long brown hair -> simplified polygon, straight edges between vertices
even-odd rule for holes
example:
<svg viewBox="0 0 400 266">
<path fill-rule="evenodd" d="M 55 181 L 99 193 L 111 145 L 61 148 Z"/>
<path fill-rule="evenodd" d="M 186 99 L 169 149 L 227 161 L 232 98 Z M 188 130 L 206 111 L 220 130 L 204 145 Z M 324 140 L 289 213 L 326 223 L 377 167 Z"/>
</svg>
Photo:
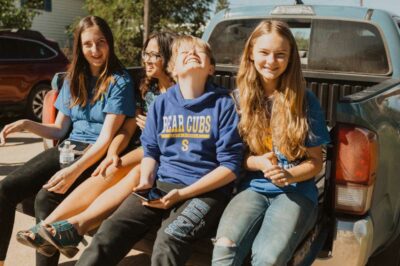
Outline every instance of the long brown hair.
<svg viewBox="0 0 400 266">
<path fill-rule="evenodd" d="M 113 82 L 113 74 L 115 73 L 122 72 L 123 66 L 115 54 L 114 47 L 114 39 L 111 30 L 106 21 L 99 17 L 95 16 L 88 16 L 83 18 L 76 27 L 74 33 L 73 58 L 68 70 L 67 78 L 70 83 L 70 88 L 72 100 L 71 101 L 71 107 L 77 105 L 84 107 L 89 102 L 87 89 L 88 85 L 88 77 L 91 76 L 89 64 L 85 58 L 82 50 L 81 35 L 83 31 L 91 27 L 97 26 L 104 36 L 109 47 L 109 54 L 103 69 L 100 74 L 95 87 L 95 92 L 90 102 L 93 103 L 99 99 L 107 90 L 111 82 Z"/>
<path fill-rule="evenodd" d="M 244 140 L 248 145 L 252 153 L 259 155 L 270 151 L 264 141 L 269 137 L 272 137 L 273 145 L 290 160 L 302 157 L 306 155 L 305 141 L 308 129 L 305 106 L 304 102 L 305 96 L 305 82 L 301 70 L 301 65 L 297 47 L 295 40 L 288 26 L 285 22 L 273 20 L 267 20 L 261 22 L 255 29 L 247 40 L 242 56 L 237 78 L 240 98 L 241 118 L 239 125 L 239 130 Z M 259 37 L 274 32 L 286 39 L 290 45 L 290 50 L 289 61 L 286 69 L 279 78 L 278 87 L 274 93 L 273 98 L 273 106 L 270 116 L 266 110 L 266 99 L 264 90 L 262 84 L 262 78 L 255 68 L 253 61 L 250 57 L 253 51 L 254 44 Z"/>
<path fill-rule="evenodd" d="M 166 32 L 155 32 L 151 34 L 145 42 L 143 47 L 143 51 L 145 51 L 149 43 L 153 39 L 155 39 L 159 48 L 159 52 L 163 63 L 163 70 L 167 75 L 173 82 L 172 74 L 168 71 L 168 64 L 171 57 L 172 49 L 172 45 L 174 40 L 178 35 L 174 33 L 165 31 Z M 141 81 L 139 89 L 142 97 L 143 98 L 148 91 L 151 85 L 157 82 L 157 79 L 149 77 L 146 74 Z"/>
</svg>

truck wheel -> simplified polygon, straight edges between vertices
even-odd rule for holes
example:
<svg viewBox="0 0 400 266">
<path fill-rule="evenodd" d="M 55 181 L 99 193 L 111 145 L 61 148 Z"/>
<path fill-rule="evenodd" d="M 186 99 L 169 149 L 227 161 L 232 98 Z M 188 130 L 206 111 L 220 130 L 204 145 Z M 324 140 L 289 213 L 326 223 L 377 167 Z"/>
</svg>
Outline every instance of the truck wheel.
<svg viewBox="0 0 400 266">
<path fill-rule="evenodd" d="M 37 121 L 41 121 L 42 117 L 43 105 L 45 94 L 51 89 L 50 85 L 46 84 L 40 84 L 38 85 L 32 89 L 29 95 L 27 105 L 27 116 L 31 119 Z"/>
<path fill-rule="evenodd" d="M 400 235 L 399 235 L 394 242 L 389 245 L 386 249 L 381 252 L 377 254 L 372 256 L 368 261 L 367 266 L 383 266 L 381 265 L 390 266 L 399 266 L 400 264 Z"/>
</svg>

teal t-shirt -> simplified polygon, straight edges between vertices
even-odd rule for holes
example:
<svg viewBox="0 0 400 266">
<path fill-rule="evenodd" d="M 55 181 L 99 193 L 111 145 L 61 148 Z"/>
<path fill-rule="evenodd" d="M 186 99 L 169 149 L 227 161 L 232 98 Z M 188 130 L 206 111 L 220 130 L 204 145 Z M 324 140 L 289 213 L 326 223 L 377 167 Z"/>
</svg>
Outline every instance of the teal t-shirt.
<svg viewBox="0 0 400 266">
<path fill-rule="evenodd" d="M 68 138 L 72 140 L 88 143 L 93 143 L 97 140 L 103 125 L 107 113 L 118 114 L 123 114 L 130 117 L 134 117 L 136 104 L 132 81 L 128 73 L 126 72 L 113 74 L 114 81 L 110 83 L 109 87 L 102 97 L 93 104 L 89 103 L 84 107 L 76 105 L 70 108 L 71 100 L 70 85 L 67 79 L 64 82 L 54 106 L 65 115 L 70 117 L 72 124 L 72 131 Z M 96 79 L 92 76 L 88 82 L 88 95 L 90 100 L 93 96 L 93 89 L 96 83 Z"/>
<path fill-rule="evenodd" d="M 144 98 L 137 101 L 136 102 L 136 106 L 137 108 L 141 108 L 145 114 L 148 112 L 150 106 L 159 95 L 161 94 L 158 88 L 158 87 L 157 83 L 154 83 L 150 85 L 148 90 L 144 96 Z"/>
<path fill-rule="evenodd" d="M 306 181 L 291 184 L 285 187 L 280 187 L 276 186 L 267 178 L 265 178 L 263 172 L 259 171 L 247 171 L 245 179 L 241 185 L 241 190 L 248 189 L 270 196 L 277 195 L 283 193 L 291 193 L 295 192 L 303 194 L 316 204 L 318 200 L 318 192 L 313 178 Z M 309 127 L 309 133 L 306 139 L 305 146 L 308 147 L 314 147 L 329 143 L 330 139 L 323 113 L 318 100 L 311 91 L 307 91 L 306 95 L 307 111 L 307 116 Z M 287 158 L 274 147 L 273 148 L 278 160 L 278 164 L 284 169 L 288 169 L 300 164 L 302 160 L 289 161 Z"/>
</svg>

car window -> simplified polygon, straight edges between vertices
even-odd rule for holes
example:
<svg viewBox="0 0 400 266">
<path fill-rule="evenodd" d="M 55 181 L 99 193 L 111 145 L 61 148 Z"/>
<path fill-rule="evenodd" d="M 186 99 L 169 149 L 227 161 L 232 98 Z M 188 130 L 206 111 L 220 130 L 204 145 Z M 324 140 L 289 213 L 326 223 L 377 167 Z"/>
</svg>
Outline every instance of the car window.
<svg viewBox="0 0 400 266">
<path fill-rule="evenodd" d="M 50 49 L 44 45 L 38 42 L 34 41 L 24 40 L 13 38 L 0 38 L 0 59 L 13 60 L 18 59 L 16 60 L 35 59 L 46 59 L 55 56 L 55 52 Z"/>
<path fill-rule="evenodd" d="M 350 72 L 372 74 L 387 74 L 390 70 L 386 50 L 379 30 L 372 24 L 363 22 L 351 21 L 327 20 L 313 20 L 312 25 L 312 30 L 310 43 L 309 60 L 306 68 L 316 70 L 324 70 Z"/>
<path fill-rule="evenodd" d="M 225 21 L 217 25 L 210 37 L 209 42 L 213 50 L 216 57 L 216 61 L 218 64 L 233 65 L 238 65 L 240 62 L 240 58 L 246 41 L 253 30 L 259 23 L 262 19 L 245 19 L 239 20 Z M 288 22 L 288 23 L 297 43 L 302 64 L 307 64 L 307 55 L 309 46 L 310 28 L 310 23 Z"/>
<path fill-rule="evenodd" d="M 298 20 L 291 22 L 289 18 L 287 21 L 296 40 L 303 69 L 326 71 L 352 72 L 374 74 L 387 74 L 390 70 L 386 50 L 380 33 L 374 25 L 370 23 L 351 21 L 311 19 L 303 22 Z M 230 65 L 238 65 L 246 41 L 253 29 L 257 26 L 261 19 L 243 19 L 239 20 L 224 21 L 218 24 L 210 36 L 209 42 L 214 52 L 217 64 Z"/>
<path fill-rule="evenodd" d="M 242 53 L 243 48 L 248 37 L 252 31 L 260 21 L 259 19 L 248 19 L 246 20 L 239 20 L 225 21 L 217 25 L 210 36 L 209 43 L 213 50 L 217 64 L 238 65 L 240 61 L 240 57 Z"/>
<path fill-rule="evenodd" d="M 19 59 L 20 56 L 19 55 L 18 50 L 19 52 L 18 45 L 18 41 L 15 39 L 4 38 L 0 38 L 0 59 Z"/>
</svg>

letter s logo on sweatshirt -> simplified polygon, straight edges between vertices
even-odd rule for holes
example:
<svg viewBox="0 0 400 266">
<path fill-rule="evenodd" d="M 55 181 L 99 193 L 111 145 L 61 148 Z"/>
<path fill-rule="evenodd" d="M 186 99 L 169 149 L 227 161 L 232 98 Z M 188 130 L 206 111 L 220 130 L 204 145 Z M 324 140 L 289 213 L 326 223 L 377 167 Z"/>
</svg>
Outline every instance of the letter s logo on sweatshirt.
<svg viewBox="0 0 400 266">
<path fill-rule="evenodd" d="M 189 149 L 189 140 L 185 139 L 183 139 L 182 142 L 182 151 L 188 151 Z"/>
</svg>

